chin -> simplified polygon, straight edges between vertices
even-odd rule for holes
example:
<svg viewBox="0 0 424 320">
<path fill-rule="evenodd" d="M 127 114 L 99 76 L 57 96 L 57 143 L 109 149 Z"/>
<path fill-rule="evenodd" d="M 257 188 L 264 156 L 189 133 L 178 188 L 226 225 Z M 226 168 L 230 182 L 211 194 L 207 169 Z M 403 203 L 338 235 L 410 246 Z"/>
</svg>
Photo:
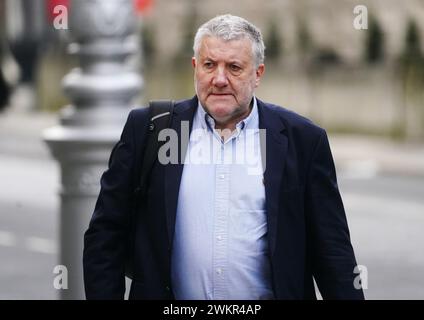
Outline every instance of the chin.
<svg viewBox="0 0 424 320">
<path fill-rule="evenodd" d="M 208 109 L 215 112 L 216 113 L 230 113 L 234 111 L 238 107 L 236 102 L 227 100 L 223 100 L 219 101 L 220 100 L 215 100 L 213 101 L 208 101 Z"/>
<path fill-rule="evenodd" d="M 220 119 L 225 118 L 231 115 L 235 108 L 233 107 L 235 106 L 223 105 L 215 105 L 208 108 L 209 112 L 214 118 L 218 118 Z"/>
</svg>

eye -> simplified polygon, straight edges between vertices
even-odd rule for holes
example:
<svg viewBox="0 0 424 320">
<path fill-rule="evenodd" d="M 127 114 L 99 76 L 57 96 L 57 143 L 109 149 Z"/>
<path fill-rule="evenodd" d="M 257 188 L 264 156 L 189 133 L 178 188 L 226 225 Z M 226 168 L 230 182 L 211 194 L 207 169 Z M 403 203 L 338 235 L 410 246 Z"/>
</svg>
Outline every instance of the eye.
<svg viewBox="0 0 424 320">
<path fill-rule="evenodd" d="M 211 61 L 206 61 L 206 63 L 205 61 L 203 65 L 204 67 L 204 68 L 208 69 L 212 69 L 214 67 L 214 63 Z"/>
<path fill-rule="evenodd" d="M 235 64 L 231 64 L 230 66 L 230 70 L 234 72 L 239 72 L 241 71 L 241 67 Z"/>
</svg>

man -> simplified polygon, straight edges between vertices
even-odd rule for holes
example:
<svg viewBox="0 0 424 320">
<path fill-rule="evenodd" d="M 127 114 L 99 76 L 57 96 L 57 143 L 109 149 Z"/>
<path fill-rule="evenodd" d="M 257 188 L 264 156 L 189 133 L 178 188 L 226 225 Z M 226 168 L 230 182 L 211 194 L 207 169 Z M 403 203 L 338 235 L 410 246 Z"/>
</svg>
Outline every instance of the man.
<svg viewBox="0 0 424 320">
<path fill-rule="evenodd" d="M 354 287 L 356 263 L 342 202 L 338 189 L 333 161 L 325 131 L 299 115 L 277 106 L 262 102 L 253 95 L 264 73 L 264 46 L 260 31 L 248 21 L 232 15 L 223 15 L 208 21 L 198 29 L 194 42 L 193 64 L 196 94 L 194 98 L 176 103 L 171 128 L 176 134 L 182 151 L 178 163 L 167 163 L 161 150 L 152 171 L 148 191 L 141 210 L 137 214 L 135 226 L 134 276 L 130 292 L 130 299 L 316 299 L 313 282 L 314 277 L 324 299 L 363 299 L 362 290 Z M 133 189 L 137 181 L 149 118 L 145 108 L 131 112 L 107 170 L 101 179 L 101 190 L 89 228 L 85 234 L 84 267 L 86 294 L 88 299 L 123 298 L 125 290 L 124 273 L 125 251 Z M 184 123 L 189 124 L 190 139 L 184 139 Z"/>
</svg>

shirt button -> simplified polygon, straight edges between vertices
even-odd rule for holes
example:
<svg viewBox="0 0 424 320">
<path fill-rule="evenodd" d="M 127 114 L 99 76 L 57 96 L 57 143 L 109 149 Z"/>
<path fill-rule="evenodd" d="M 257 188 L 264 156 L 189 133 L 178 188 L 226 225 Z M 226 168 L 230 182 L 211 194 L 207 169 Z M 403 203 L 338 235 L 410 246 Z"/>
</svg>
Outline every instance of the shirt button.
<svg viewBox="0 0 424 320">
<path fill-rule="evenodd" d="M 221 235 L 219 235 L 215 238 L 217 238 L 217 240 L 221 241 L 223 238 Z"/>
<path fill-rule="evenodd" d="M 216 271 L 216 272 L 218 275 L 222 274 L 222 269 L 221 268 L 217 268 Z"/>
<path fill-rule="evenodd" d="M 219 177 L 221 180 L 225 178 L 225 175 L 224 174 L 220 174 Z"/>
</svg>

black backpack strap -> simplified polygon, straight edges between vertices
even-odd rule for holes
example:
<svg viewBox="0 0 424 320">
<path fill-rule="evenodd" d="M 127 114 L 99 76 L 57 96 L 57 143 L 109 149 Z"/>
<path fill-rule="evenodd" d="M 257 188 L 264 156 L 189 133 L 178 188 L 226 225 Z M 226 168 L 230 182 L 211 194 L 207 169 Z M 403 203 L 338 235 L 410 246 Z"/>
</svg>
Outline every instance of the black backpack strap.
<svg viewBox="0 0 424 320">
<path fill-rule="evenodd" d="M 134 275 L 134 259 L 135 241 L 136 223 L 137 219 L 136 215 L 141 201 L 146 194 L 151 170 L 157 158 L 159 148 L 162 143 L 158 141 L 159 132 L 163 129 L 169 128 L 172 120 L 174 101 L 164 100 L 160 100 L 156 101 L 150 101 L 149 106 L 149 119 L 150 119 L 143 157 L 141 165 L 139 181 L 138 185 L 134 191 L 134 206 L 130 216 L 130 231 L 128 235 L 128 250 L 125 263 L 125 275 L 129 278 L 133 279 Z"/>
<path fill-rule="evenodd" d="M 147 188 L 147 184 L 151 169 L 158 156 L 158 151 L 161 144 L 158 139 L 159 133 L 162 130 L 170 127 L 172 120 L 174 101 L 168 100 L 158 100 L 149 102 L 149 116 L 150 120 L 148 130 L 148 135 L 146 143 L 141 167 L 139 183 L 135 191 L 139 195 L 144 196 Z"/>
</svg>

